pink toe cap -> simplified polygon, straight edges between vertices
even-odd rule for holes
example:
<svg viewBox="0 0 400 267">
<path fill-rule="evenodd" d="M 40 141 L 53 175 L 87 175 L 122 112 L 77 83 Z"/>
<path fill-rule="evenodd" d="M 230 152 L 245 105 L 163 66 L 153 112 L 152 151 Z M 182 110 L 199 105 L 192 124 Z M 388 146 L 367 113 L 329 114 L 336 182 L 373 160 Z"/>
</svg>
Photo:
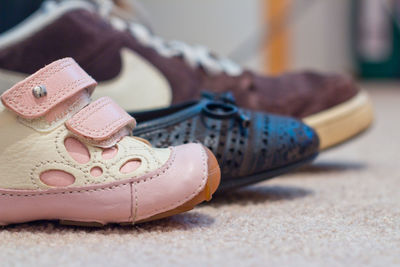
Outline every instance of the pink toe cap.
<svg viewBox="0 0 400 267">
<path fill-rule="evenodd" d="M 172 148 L 171 158 L 168 161 L 166 166 L 160 172 L 153 176 L 138 182 L 134 184 L 137 198 L 136 202 L 137 206 L 137 211 L 135 220 L 141 220 L 163 212 L 171 210 L 179 206 L 192 199 L 203 190 L 207 182 L 208 175 L 207 154 L 202 145 L 198 144 L 188 144 Z"/>
</svg>

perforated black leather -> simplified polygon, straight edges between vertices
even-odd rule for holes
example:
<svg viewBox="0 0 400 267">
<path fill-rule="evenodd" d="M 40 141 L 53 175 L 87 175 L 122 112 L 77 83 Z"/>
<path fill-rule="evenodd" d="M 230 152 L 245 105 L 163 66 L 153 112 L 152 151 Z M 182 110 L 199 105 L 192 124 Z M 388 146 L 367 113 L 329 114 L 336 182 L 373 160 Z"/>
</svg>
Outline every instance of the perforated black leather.
<svg viewBox="0 0 400 267">
<path fill-rule="evenodd" d="M 221 191 L 234 187 L 247 184 L 269 178 L 273 175 L 283 173 L 296 166 L 311 159 L 318 154 L 319 141 L 317 135 L 312 129 L 296 119 L 263 113 L 254 112 L 237 108 L 232 100 L 216 97 L 211 99 L 205 98 L 197 102 L 186 104 L 176 107 L 148 112 L 132 114 L 138 120 L 138 125 L 133 134 L 149 140 L 156 147 L 165 147 L 193 142 L 200 142 L 209 148 L 216 156 L 220 165 L 222 174 Z M 210 113 L 209 106 L 214 108 Z M 232 112 L 232 108 L 237 109 Z"/>
</svg>

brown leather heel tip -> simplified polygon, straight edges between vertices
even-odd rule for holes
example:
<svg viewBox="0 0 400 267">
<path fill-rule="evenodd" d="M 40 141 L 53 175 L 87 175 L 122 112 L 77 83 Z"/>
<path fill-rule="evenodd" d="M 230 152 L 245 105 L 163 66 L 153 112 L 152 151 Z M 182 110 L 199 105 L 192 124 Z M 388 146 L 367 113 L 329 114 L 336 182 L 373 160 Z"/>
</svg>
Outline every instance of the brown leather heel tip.
<svg viewBox="0 0 400 267">
<path fill-rule="evenodd" d="M 210 194 L 208 201 L 210 200 L 212 196 L 216 191 L 217 190 L 220 183 L 221 173 L 219 165 L 217 160 L 214 154 L 206 147 L 204 147 L 205 150 L 207 154 L 208 159 L 207 164 L 208 162 L 208 181 L 207 183 L 210 190 Z"/>
</svg>

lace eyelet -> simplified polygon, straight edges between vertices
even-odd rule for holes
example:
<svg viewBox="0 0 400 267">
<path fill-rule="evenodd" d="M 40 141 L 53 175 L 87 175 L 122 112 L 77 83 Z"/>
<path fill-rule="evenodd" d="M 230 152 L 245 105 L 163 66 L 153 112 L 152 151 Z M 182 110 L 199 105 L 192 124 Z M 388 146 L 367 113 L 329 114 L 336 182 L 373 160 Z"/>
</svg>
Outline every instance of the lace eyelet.
<svg viewBox="0 0 400 267">
<path fill-rule="evenodd" d="M 238 112 L 238 110 L 236 106 L 230 104 L 219 102 L 208 102 L 203 108 L 203 113 L 208 116 L 212 118 L 219 119 L 225 119 L 234 118 Z"/>
</svg>

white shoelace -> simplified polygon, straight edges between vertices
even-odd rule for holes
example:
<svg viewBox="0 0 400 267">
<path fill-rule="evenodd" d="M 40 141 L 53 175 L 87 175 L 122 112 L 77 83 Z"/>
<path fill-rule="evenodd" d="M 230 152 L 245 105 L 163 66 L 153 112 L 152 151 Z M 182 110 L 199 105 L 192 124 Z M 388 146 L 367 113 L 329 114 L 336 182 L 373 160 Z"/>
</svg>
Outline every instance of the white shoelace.
<svg viewBox="0 0 400 267">
<path fill-rule="evenodd" d="M 220 58 L 214 57 L 206 47 L 198 45 L 192 46 L 180 41 L 166 41 L 160 37 L 152 34 L 148 28 L 139 23 L 125 20 L 113 14 L 112 12 L 114 5 L 112 1 L 102 0 L 94 0 L 97 2 L 99 9 L 99 13 L 110 22 L 113 27 L 121 31 L 129 30 L 129 31 L 142 45 L 153 48 L 161 55 L 167 57 L 181 56 L 187 64 L 194 68 L 201 66 L 207 73 L 213 75 L 223 73 L 232 76 L 236 76 L 241 75 L 243 71 L 241 67 L 229 59 L 225 58 Z"/>
</svg>

